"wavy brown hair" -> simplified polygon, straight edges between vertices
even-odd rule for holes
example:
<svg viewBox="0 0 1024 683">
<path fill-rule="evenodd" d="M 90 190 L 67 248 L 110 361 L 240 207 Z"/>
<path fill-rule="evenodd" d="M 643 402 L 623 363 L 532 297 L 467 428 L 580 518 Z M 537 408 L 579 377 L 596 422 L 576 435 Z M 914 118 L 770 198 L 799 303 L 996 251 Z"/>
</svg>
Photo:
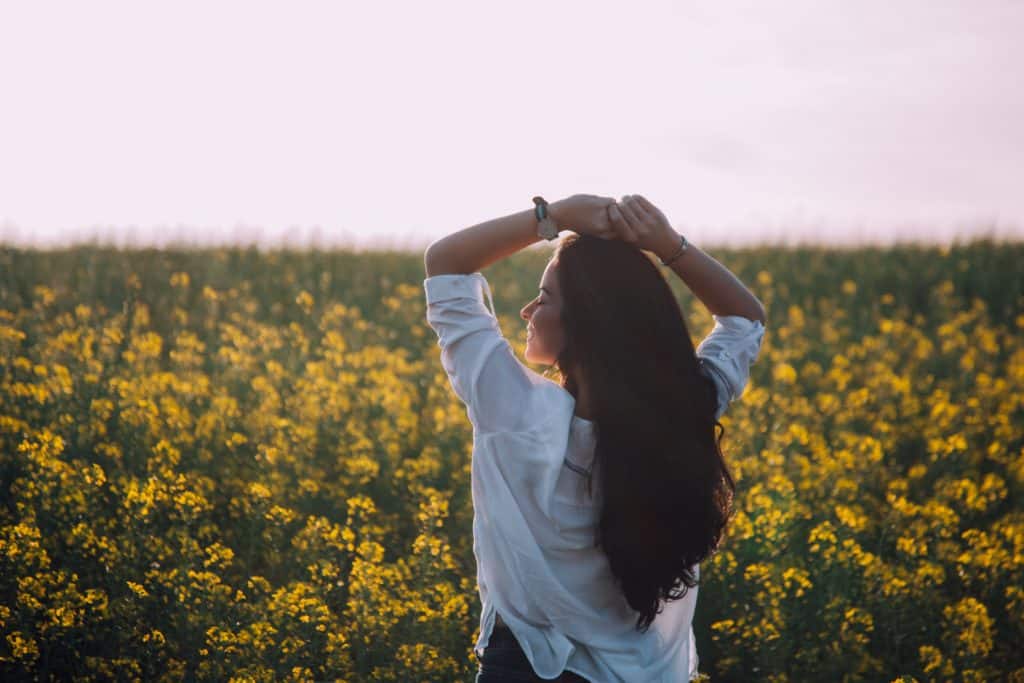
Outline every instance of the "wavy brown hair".
<svg viewBox="0 0 1024 683">
<path fill-rule="evenodd" d="M 554 253 L 562 302 L 561 318 L 566 343 L 555 361 L 565 388 L 576 398 L 581 377 L 586 384 L 597 438 L 593 465 L 587 484 L 591 495 L 595 475 L 602 497 L 596 541 L 609 559 L 611 570 L 630 606 L 639 613 L 636 628 L 644 633 L 667 601 L 679 599 L 698 583 L 693 567 L 716 551 L 731 515 L 735 485 L 719 446 L 725 427 L 715 419 L 716 387 L 704 373 L 678 303 L 663 275 L 647 254 L 626 242 L 572 234 L 563 239 Z"/>
</svg>

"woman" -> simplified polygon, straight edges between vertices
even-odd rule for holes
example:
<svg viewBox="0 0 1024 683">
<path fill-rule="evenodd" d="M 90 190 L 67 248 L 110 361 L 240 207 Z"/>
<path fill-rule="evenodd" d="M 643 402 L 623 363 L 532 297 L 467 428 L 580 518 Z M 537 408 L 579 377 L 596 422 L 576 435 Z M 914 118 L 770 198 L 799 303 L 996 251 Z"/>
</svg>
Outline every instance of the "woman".
<svg viewBox="0 0 1024 683">
<path fill-rule="evenodd" d="M 550 204 L 537 197 L 537 207 L 458 231 L 431 244 L 425 252 L 427 320 L 439 337 L 442 364 L 473 425 L 472 489 L 478 586 L 483 607 L 479 638 L 473 650 L 481 661 L 476 683 L 511 681 L 685 681 L 697 673 L 697 659 L 691 624 L 696 601 L 699 562 L 716 549 L 730 514 L 734 486 L 715 437 L 718 418 L 744 388 L 764 335 L 764 306 L 733 274 L 673 230 L 662 212 L 638 194 L 621 200 L 578 194 Z M 520 311 L 527 324 L 526 360 L 557 368 L 562 378 L 557 384 L 519 363 L 482 296 L 491 292 L 479 270 L 553 233 L 550 222 L 577 232 L 561 241 L 542 275 L 539 295 Z M 674 271 L 713 314 L 715 327 L 696 349 L 669 285 L 645 249 Z"/>
</svg>

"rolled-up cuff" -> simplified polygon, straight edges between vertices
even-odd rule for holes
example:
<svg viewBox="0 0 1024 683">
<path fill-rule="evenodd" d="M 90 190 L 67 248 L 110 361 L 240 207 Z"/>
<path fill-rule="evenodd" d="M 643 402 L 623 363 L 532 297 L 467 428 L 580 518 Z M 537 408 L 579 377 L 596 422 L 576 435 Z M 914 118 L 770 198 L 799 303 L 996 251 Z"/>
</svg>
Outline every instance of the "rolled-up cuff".
<svg viewBox="0 0 1024 683">
<path fill-rule="evenodd" d="M 468 274 L 440 274 L 426 278 L 423 282 L 427 305 L 453 299 L 467 298 L 485 303 L 490 302 L 490 312 L 494 315 L 494 307 L 489 286 L 484 276 L 479 271 Z"/>
</svg>

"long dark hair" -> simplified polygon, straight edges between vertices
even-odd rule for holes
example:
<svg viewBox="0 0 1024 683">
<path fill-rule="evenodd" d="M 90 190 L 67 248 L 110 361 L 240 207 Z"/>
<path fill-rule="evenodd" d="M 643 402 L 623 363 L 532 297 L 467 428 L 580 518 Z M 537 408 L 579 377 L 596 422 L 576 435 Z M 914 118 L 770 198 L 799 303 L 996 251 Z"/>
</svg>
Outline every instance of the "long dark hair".
<svg viewBox="0 0 1024 683">
<path fill-rule="evenodd" d="M 717 549 L 730 517 L 735 486 L 719 446 L 725 428 L 715 418 L 716 390 L 712 380 L 701 372 L 695 349 L 678 303 L 663 275 L 647 254 L 625 242 L 575 234 L 563 238 L 555 252 L 565 344 L 556 361 L 565 389 L 578 398 L 579 377 L 585 382 L 597 436 L 593 467 L 587 481 L 590 493 L 595 471 L 602 499 L 596 540 L 609 559 L 611 570 L 631 607 L 639 613 L 636 628 L 644 633 L 663 608 L 662 602 L 681 598 L 698 583 L 693 567 Z"/>
</svg>

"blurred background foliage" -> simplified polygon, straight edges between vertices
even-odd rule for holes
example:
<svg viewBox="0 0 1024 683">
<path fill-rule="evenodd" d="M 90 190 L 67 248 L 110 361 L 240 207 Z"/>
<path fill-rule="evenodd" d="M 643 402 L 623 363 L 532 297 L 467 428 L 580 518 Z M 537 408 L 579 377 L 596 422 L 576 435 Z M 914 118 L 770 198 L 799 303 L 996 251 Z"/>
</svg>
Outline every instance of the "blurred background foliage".
<svg viewBox="0 0 1024 683">
<path fill-rule="evenodd" d="M 0 248 L 0 674 L 6 679 L 472 681 L 478 613 L 469 490 L 470 426 L 441 369 L 434 335 L 425 322 L 421 253 L 232 249 L 127 251 L 85 246 L 47 252 Z M 716 681 L 1024 680 L 1024 270 L 1024 245 L 979 241 L 949 247 L 708 249 L 746 284 L 768 309 L 768 332 L 745 394 L 725 414 L 723 448 L 738 480 L 736 514 L 722 550 L 704 565 L 695 624 L 702 672 Z M 486 270 L 504 332 L 521 358 L 526 333 L 517 311 L 534 296 L 548 252 L 527 250 Z M 672 277 L 696 345 L 714 323 L 705 308 Z"/>
</svg>

